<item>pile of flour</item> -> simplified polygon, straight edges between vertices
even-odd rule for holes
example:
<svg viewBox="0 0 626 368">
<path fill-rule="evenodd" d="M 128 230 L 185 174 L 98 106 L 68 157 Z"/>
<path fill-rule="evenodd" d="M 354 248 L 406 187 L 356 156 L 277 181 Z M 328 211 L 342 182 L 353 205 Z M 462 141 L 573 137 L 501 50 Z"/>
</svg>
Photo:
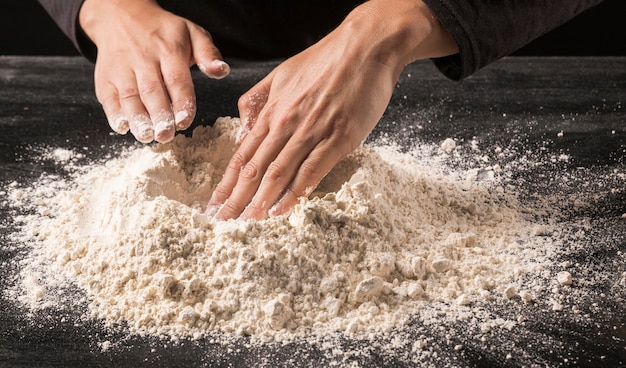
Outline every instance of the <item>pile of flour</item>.
<svg viewBox="0 0 626 368">
<path fill-rule="evenodd" d="M 30 188 L 11 187 L 9 197 L 13 206 L 30 208 L 32 213 L 18 218 L 21 223 L 20 241 L 33 247 L 23 261 L 19 289 L 15 295 L 30 308 L 61 307 L 56 290 L 74 282 L 84 291 L 91 315 L 111 324 L 126 323 L 133 333 L 178 337 L 199 337 L 212 332 L 275 339 L 340 332 L 355 336 L 387 331 L 400 327 L 430 303 L 441 302 L 457 306 L 520 295 L 525 302 L 533 299 L 531 292 L 516 289 L 516 281 L 526 273 L 541 272 L 541 236 L 547 231 L 544 225 L 532 223 L 511 192 L 496 184 L 493 171 L 444 173 L 411 153 L 401 153 L 392 146 L 361 147 L 340 162 L 308 199 L 302 199 L 292 213 L 259 221 L 216 221 L 202 213 L 235 148 L 239 125 L 238 118 L 220 118 L 213 127 L 197 127 L 191 139 L 180 135 L 171 143 L 131 149 L 114 159 L 77 168 L 70 179 L 47 175 Z M 449 141 L 443 147 L 431 147 L 431 154 L 444 156 L 455 152 Z"/>
</svg>

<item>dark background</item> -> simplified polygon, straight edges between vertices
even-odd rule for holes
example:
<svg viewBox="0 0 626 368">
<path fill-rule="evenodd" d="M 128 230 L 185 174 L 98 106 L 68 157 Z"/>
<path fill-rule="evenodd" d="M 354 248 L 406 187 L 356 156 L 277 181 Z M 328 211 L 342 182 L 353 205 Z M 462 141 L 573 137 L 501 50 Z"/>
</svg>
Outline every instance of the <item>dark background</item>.
<svg viewBox="0 0 626 368">
<path fill-rule="evenodd" d="M 552 56 L 562 55 L 567 56 L 626 56 L 626 27 L 623 19 L 626 14 L 626 0 L 606 0 L 605 2 L 575 18 L 566 24 L 545 35 L 513 54 L 513 55 Z M 0 11 L 0 55 L 77 55 L 76 51 L 36 0 L 1 0 Z"/>
</svg>

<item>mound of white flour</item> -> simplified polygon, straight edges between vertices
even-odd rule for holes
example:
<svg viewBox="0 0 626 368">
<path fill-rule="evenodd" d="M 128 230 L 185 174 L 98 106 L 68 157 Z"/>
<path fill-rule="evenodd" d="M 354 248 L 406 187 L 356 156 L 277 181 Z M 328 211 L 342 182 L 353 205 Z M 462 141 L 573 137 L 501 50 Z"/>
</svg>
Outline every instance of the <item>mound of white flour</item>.
<svg viewBox="0 0 626 368">
<path fill-rule="evenodd" d="M 510 286 L 525 272 L 533 271 L 532 261 L 540 254 L 533 244 L 542 227 L 528 222 L 514 196 L 496 185 L 478 185 L 477 175 L 444 175 L 420 162 L 419 158 L 388 147 L 364 147 L 349 155 L 330 173 L 310 198 L 301 200 L 291 214 L 260 221 L 215 221 L 202 213 L 234 150 L 239 120 L 220 117 L 214 127 L 197 127 L 192 138 L 180 136 L 168 144 L 137 148 L 103 164 L 91 164 L 79 169 L 68 182 L 52 176 L 45 177 L 31 188 L 13 188 L 9 196 L 14 205 L 30 206 L 36 212 L 22 218 L 22 240 L 33 246 L 23 263 L 20 300 L 33 308 L 54 306 L 53 290 L 64 283 L 75 283 L 86 292 L 91 313 L 109 323 L 126 322 L 134 333 L 176 336 L 200 336 L 206 333 L 246 334 L 254 337 L 283 339 L 308 334 L 321 335 L 336 332 L 359 334 L 386 331 L 402 325 L 428 303 L 436 301 L 458 305 L 524 294 Z M 451 153 L 439 150 L 440 156 Z"/>
</svg>

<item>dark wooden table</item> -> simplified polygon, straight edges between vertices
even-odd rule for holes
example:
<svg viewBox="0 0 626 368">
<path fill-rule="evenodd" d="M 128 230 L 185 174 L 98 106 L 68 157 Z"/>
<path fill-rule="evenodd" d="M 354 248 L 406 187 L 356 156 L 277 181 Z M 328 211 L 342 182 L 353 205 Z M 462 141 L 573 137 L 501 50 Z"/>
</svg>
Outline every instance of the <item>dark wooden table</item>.
<svg viewBox="0 0 626 368">
<path fill-rule="evenodd" d="M 563 209 L 564 217 L 574 222 L 586 217 L 590 228 L 581 246 L 561 249 L 556 257 L 573 261 L 571 272 L 580 275 L 601 275 L 578 287 L 576 304 L 582 313 L 548 311 L 544 306 L 519 302 L 496 303 L 491 312 L 512 319 L 523 309 L 529 320 L 510 331 L 503 329 L 494 334 L 487 345 L 468 333 L 464 338 L 462 322 L 415 328 L 435 342 L 428 347 L 437 354 L 423 359 L 425 366 L 566 366 L 611 367 L 626 366 L 626 218 L 626 181 L 614 173 L 626 173 L 626 58 L 507 58 L 503 59 L 462 82 L 451 82 L 442 77 L 428 61 L 411 64 L 403 74 L 387 111 L 372 134 L 372 139 L 384 134 L 408 148 L 420 142 L 437 143 L 450 136 L 465 144 L 476 138 L 487 155 L 498 147 L 506 147 L 548 163 L 513 173 L 511 180 L 523 182 L 521 199 L 553 194 L 565 197 L 593 191 L 595 200 L 585 211 Z M 99 323 L 77 321 L 84 307 L 56 316 L 30 315 L 4 293 L 0 293 L 0 367 L 120 367 L 225 366 L 292 365 L 311 367 L 328 366 L 334 359 L 303 343 L 275 344 L 252 348 L 241 342 L 227 346 L 204 340 L 170 344 L 151 338 L 130 336 L 106 330 Z M 3 189 L 12 182 L 27 183 L 56 168 L 35 157 L 29 147 L 44 145 L 72 149 L 87 147 L 90 158 L 104 157 L 114 144 L 133 144 L 133 137 L 112 135 L 93 93 L 93 66 L 80 58 L 0 57 L 0 183 Z M 222 81 L 207 80 L 194 70 L 200 112 L 195 124 L 209 124 L 221 115 L 237 116 L 236 99 L 275 66 L 276 62 L 247 62 L 234 60 L 230 77 Z M 11 220 L 20 210 L 10 208 L 0 196 L 0 290 L 5 290 L 14 282 L 20 251 L 9 235 L 16 230 Z M 345 360 L 362 366 L 391 367 L 406 365 L 401 359 L 375 352 L 367 355 L 355 355 Z M 563 172 L 569 173 L 580 183 L 592 183 L 583 187 L 558 181 Z M 551 165 L 548 157 L 567 153 L 569 161 Z M 345 351 L 358 350 L 358 343 L 347 339 L 340 342 Z M 117 348 L 103 351 L 97 343 L 115 340 Z M 506 164 L 492 154 L 492 162 Z M 453 332 L 451 341 L 444 330 Z M 419 125 L 420 129 L 400 129 Z"/>
</svg>

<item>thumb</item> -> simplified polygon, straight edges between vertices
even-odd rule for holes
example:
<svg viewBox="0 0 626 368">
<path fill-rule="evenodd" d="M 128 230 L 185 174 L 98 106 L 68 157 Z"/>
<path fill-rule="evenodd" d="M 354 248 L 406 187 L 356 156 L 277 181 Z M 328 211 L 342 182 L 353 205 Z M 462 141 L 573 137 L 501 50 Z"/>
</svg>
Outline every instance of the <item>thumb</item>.
<svg viewBox="0 0 626 368">
<path fill-rule="evenodd" d="M 227 63 L 223 61 L 220 51 L 214 44 L 211 36 L 206 30 L 195 24 L 191 23 L 188 25 L 192 51 L 192 63 L 195 63 L 201 71 L 210 78 L 221 79 L 227 76 L 230 71 L 230 67 Z"/>
<path fill-rule="evenodd" d="M 240 143 L 250 131 L 256 122 L 261 111 L 265 106 L 269 96 L 270 88 L 273 75 L 273 72 L 272 72 L 240 97 L 238 101 L 238 107 L 241 125 L 237 139 L 237 143 Z"/>
</svg>

